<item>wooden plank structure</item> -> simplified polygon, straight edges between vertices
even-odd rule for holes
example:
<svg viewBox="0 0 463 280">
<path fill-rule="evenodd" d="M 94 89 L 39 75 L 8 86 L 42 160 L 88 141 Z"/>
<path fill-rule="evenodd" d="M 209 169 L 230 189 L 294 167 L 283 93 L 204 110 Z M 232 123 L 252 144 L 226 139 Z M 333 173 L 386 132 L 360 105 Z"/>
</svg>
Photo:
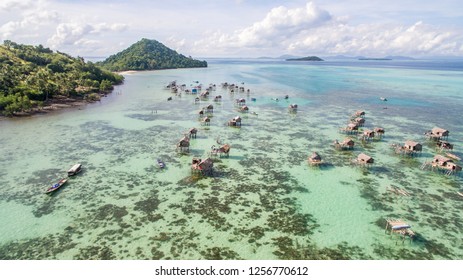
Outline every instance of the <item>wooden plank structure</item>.
<svg viewBox="0 0 463 280">
<path fill-rule="evenodd" d="M 241 118 L 238 116 L 235 117 L 228 121 L 228 126 L 239 127 L 241 127 Z"/>
<path fill-rule="evenodd" d="M 355 143 L 352 139 L 348 138 L 345 138 L 342 142 L 338 142 L 338 140 L 335 140 L 333 144 L 334 145 L 336 149 L 341 150 L 352 150 L 354 147 Z"/>
<path fill-rule="evenodd" d="M 435 155 L 432 161 L 423 163 L 422 167 L 420 168 L 424 169 L 429 168 L 432 170 L 435 170 L 444 172 L 444 174 L 449 175 L 453 175 L 457 173 L 458 172 L 462 171 L 462 167 L 453 162 L 452 159 L 445 157 L 441 155 Z"/>
<path fill-rule="evenodd" d="M 391 236 L 393 233 L 398 234 L 402 236 L 402 243 L 404 243 L 405 239 L 408 235 L 409 238 L 411 243 L 416 234 L 411 230 L 411 226 L 400 219 L 386 219 L 386 223 L 385 232 L 388 232 L 389 229 L 390 231 Z"/>
<path fill-rule="evenodd" d="M 446 150 L 453 150 L 454 145 L 448 142 L 449 141 L 441 140 L 437 140 L 436 145 L 437 149 L 441 151 Z"/>
<path fill-rule="evenodd" d="M 192 161 L 191 167 L 192 173 L 204 175 L 211 175 L 213 170 L 213 162 L 211 158 L 207 158 L 204 160 L 199 159 L 201 158 L 193 158 Z"/>
<path fill-rule="evenodd" d="M 428 139 L 436 141 L 443 139 L 447 139 L 449 135 L 449 131 L 445 129 L 437 127 L 434 127 L 432 130 L 425 132 L 425 134 L 428 138 Z"/>
<path fill-rule="evenodd" d="M 220 157 L 224 156 L 229 157 L 229 154 L 231 147 L 229 144 L 224 144 L 218 148 L 216 148 L 214 144 L 211 148 L 210 156 L 216 156 L 218 155 Z"/>
</svg>

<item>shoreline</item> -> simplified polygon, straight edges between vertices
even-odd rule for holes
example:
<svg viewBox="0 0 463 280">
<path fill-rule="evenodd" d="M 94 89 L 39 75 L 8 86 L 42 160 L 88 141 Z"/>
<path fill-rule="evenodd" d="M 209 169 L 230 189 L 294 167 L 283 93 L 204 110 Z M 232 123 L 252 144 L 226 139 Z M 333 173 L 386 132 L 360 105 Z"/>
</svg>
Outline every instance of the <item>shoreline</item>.
<svg viewBox="0 0 463 280">
<path fill-rule="evenodd" d="M 95 103 L 100 100 L 92 101 L 80 99 L 75 99 L 68 97 L 61 97 L 59 98 L 55 98 L 51 99 L 43 106 L 39 108 L 39 107 L 32 108 L 27 111 L 19 112 L 15 113 L 11 116 L 0 115 L 0 121 L 4 120 L 8 120 L 17 119 L 39 115 L 43 115 L 51 113 L 60 111 L 64 111 L 65 109 L 76 108 Z M 100 94 L 100 98 L 106 96 L 106 94 Z"/>
</svg>

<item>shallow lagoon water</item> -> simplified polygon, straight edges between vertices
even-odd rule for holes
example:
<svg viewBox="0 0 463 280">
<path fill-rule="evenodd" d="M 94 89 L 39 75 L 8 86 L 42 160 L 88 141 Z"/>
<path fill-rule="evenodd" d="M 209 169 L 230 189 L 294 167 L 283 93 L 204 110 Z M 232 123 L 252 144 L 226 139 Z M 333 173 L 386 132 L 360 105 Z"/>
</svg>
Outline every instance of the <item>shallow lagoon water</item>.
<svg viewBox="0 0 463 280">
<path fill-rule="evenodd" d="M 436 151 L 433 145 L 425 140 L 423 133 L 436 125 L 450 130 L 449 141 L 454 144 L 459 156 L 463 142 L 463 133 L 459 121 L 463 101 L 460 93 L 463 83 L 458 71 L 381 67 L 365 67 L 361 65 L 335 65 L 233 61 L 211 62 L 209 68 L 156 71 L 126 74 L 126 81 L 100 102 L 76 109 L 46 115 L 0 121 L 0 216 L 4 226 L 0 230 L 0 259 L 462 259 L 463 199 L 455 193 L 461 189 L 461 176 L 448 176 L 420 169 L 423 162 L 432 158 Z M 345 139 L 338 129 L 347 124 L 350 115 L 358 109 L 366 110 L 366 129 L 381 125 L 387 131 L 382 140 L 363 144 L 357 139 L 354 151 L 335 151 L 331 145 L 334 139 Z M 229 158 L 215 158 L 213 177 L 200 178 L 190 175 L 190 163 L 193 156 L 205 157 L 218 138 L 233 147 Z M 209 100 L 194 105 L 194 95 L 175 96 L 162 88 L 172 80 L 189 85 L 216 83 L 217 87 Z M 400 218 L 411 224 L 418 237 L 411 243 L 385 233 L 385 218 Z M 412 158 L 397 156 L 389 146 L 393 143 L 402 143 L 409 139 L 422 142 L 425 148 L 420 156 Z M 85 170 L 52 196 L 43 193 L 48 186 L 66 175 L 66 170 L 77 162 L 83 163 Z M 189 154 L 180 154 L 175 151 L 175 143 L 193 126 L 199 129 L 197 139 L 192 139 Z M 374 157 L 376 163 L 369 169 L 353 166 L 350 161 L 362 151 Z M 196 113 L 207 104 L 215 104 L 210 127 L 201 126 Z M 225 81 L 244 85 L 251 92 L 231 94 L 219 85 Z M 318 151 L 327 164 L 319 168 L 309 166 L 306 159 L 313 151 Z M 239 113 L 234 105 L 234 98 L 246 98 L 247 104 L 257 115 Z M 226 127 L 225 122 L 236 115 L 241 115 L 244 121 L 241 129 Z M 413 193 L 410 197 L 397 196 L 386 190 L 392 184 Z M 300 105 L 297 114 L 289 113 L 287 108 L 292 102 Z M 164 170 L 157 169 L 156 158 L 162 158 L 168 167 Z M 223 102 L 213 103 L 212 96 L 223 95 Z M 380 96 L 388 97 L 388 102 L 379 101 Z M 289 100 L 282 99 L 288 93 Z"/>
</svg>

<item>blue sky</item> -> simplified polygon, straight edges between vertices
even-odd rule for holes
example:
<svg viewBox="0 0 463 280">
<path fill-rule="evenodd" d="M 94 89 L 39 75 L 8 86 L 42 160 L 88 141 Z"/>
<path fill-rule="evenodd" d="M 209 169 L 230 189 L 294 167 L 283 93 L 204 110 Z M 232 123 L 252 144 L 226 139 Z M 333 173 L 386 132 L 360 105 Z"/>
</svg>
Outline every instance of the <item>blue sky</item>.
<svg viewBox="0 0 463 280">
<path fill-rule="evenodd" d="M 283 54 L 304 55 L 364 55 L 369 56 L 402 55 L 419 57 L 436 56 L 463 56 L 463 10 L 458 0 L 432 0 L 364 0 L 348 1 L 320 0 L 316 1 L 298 0 L 281 1 L 275 0 L 197 0 L 183 1 L 177 0 L 159 1 L 137 0 L 130 1 L 118 0 L 107 1 L 97 0 L 0 0 L 0 39 L 27 44 L 41 44 L 77 56 L 106 56 L 118 52 L 143 38 L 155 39 L 184 54 L 196 57 L 239 57 L 278 56 Z"/>
</svg>

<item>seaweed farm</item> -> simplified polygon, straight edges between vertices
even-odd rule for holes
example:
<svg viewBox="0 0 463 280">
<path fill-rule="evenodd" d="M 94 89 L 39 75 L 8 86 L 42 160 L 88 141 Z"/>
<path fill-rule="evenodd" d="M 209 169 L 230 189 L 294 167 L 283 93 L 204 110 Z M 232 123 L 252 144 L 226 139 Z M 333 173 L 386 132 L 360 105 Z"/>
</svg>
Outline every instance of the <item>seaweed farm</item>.
<svg viewBox="0 0 463 280">
<path fill-rule="evenodd" d="M 73 109 L 35 116 L 0 120 L 0 259 L 149 259 L 181 260 L 368 259 L 463 259 L 463 189 L 461 172 L 447 175 L 431 164 L 436 155 L 463 156 L 463 130 L 461 123 L 463 76 L 460 71 L 381 66 L 367 68 L 361 61 L 345 65 L 240 61 L 211 61 L 208 68 L 125 73 L 125 82 L 100 102 Z M 453 150 L 446 150 L 424 134 L 437 126 L 450 132 L 445 140 L 451 143 Z M 43 192 L 66 175 L 66 171 L 76 163 L 82 163 L 82 172 L 70 178 L 64 186 L 48 195 Z M 191 168 L 193 158 L 203 159 L 212 158 L 213 167 L 210 174 L 194 173 Z M 355 133 L 345 131 L 352 117 L 359 110 L 364 111 L 363 122 Z M 188 149 L 180 149 L 177 144 L 193 128 L 197 129 L 196 137 L 190 137 Z M 186 86 L 175 93 L 165 86 L 173 81 Z M 364 131 L 382 128 L 384 132 L 379 138 Z M 340 143 L 348 137 L 356 143 L 345 149 Z M 241 121 L 238 127 L 226 125 L 239 116 Z M 199 111 L 212 104 L 214 110 L 200 115 Z M 222 86 L 224 82 L 238 86 L 234 91 Z M 229 145 L 228 155 L 219 149 L 224 143 Z M 185 93 L 201 84 L 197 94 Z M 363 160 L 360 154 L 368 155 L 368 164 L 360 164 Z M 210 86 L 209 96 L 198 97 Z M 166 165 L 160 169 L 157 158 Z"/>
</svg>

